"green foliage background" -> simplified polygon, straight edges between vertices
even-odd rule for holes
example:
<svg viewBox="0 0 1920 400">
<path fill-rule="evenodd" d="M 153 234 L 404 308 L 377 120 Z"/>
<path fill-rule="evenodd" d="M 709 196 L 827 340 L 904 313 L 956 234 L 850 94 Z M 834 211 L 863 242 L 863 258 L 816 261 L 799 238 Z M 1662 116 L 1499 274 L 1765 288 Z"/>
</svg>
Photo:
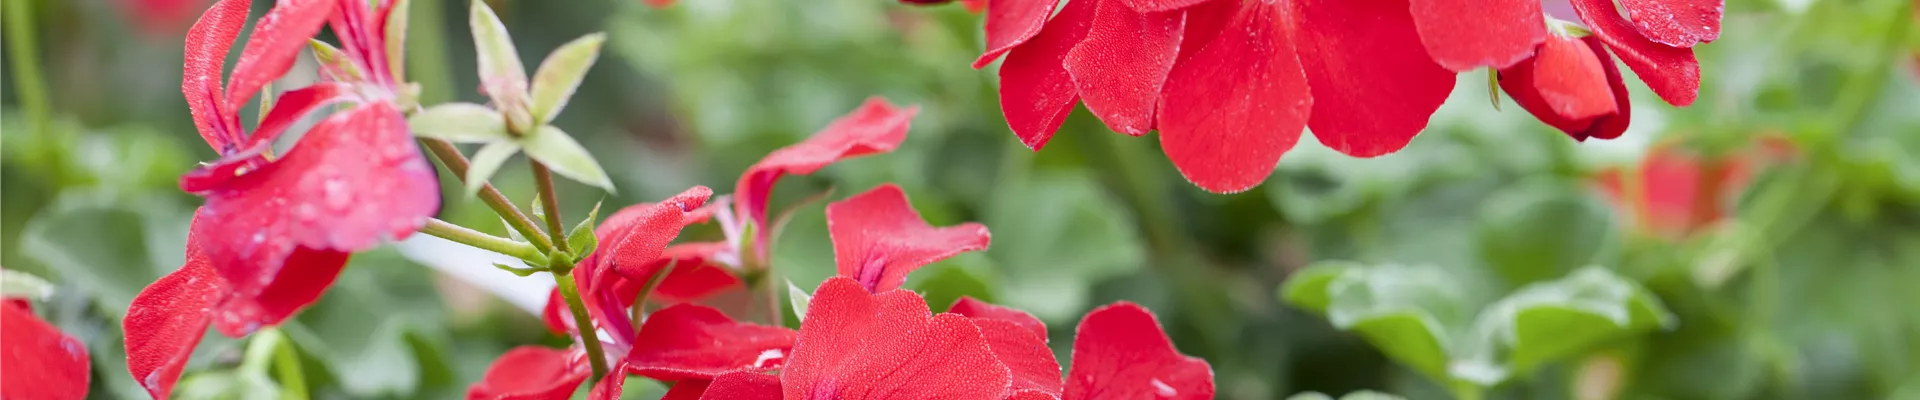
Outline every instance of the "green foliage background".
<svg viewBox="0 0 1920 400">
<path fill-rule="evenodd" d="M 1127 299 L 1155 309 L 1182 351 L 1211 361 L 1221 398 L 1283 398 L 1306 390 L 1337 394 L 1369 389 L 1415 398 L 1690 399 L 1920 398 L 1920 255 L 1920 92 L 1911 55 L 1920 45 L 1909 0 L 1730 0 L 1722 40 L 1698 48 L 1706 82 L 1694 107 L 1672 109 L 1635 83 L 1634 128 L 1620 141 L 1573 143 L 1507 102 L 1503 112 L 1488 104 L 1484 72 L 1464 74 L 1451 101 L 1405 152 L 1372 159 L 1350 159 L 1303 138 L 1263 187 L 1236 195 L 1208 195 L 1180 179 L 1150 139 L 1116 135 L 1079 110 L 1042 153 L 1019 146 L 999 115 L 993 71 L 967 68 L 981 48 L 980 18 L 955 6 L 911 7 L 884 0 L 688 0 L 657 10 L 633 0 L 565 1 L 493 0 L 526 61 L 586 32 L 607 31 L 606 53 L 556 124 L 587 144 L 621 190 L 604 198 L 610 207 L 658 199 L 699 183 L 726 193 L 739 172 L 771 150 L 798 141 L 872 94 L 923 107 L 906 144 L 892 154 L 848 161 L 781 185 L 774 203 L 790 204 L 831 187 L 837 199 L 887 181 L 900 184 L 927 219 L 939 225 L 978 220 L 994 230 L 994 247 L 924 268 L 908 283 L 939 308 L 963 294 L 1026 309 L 1049 323 L 1063 359 L 1078 315 L 1100 304 Z M 125 371 L 118 318 L 139 288 L 181 263 L 187 218 L 199 200 L 174 188 L 175 177 L 213 154 L 198 142 L 177 87 L 184 29 L 135 29 L 123 0 L 8 1 L 7 13 L 29 12 L 32 30 L 8 29 L 0 160 L 0 265 L 47 278 L 59 286 L 40 314 L 87 343 L 95 361 L 93 398 L 144 397 Z M 386 249 L 359 254 L 324 299 L 281 330 L 314 398 L 454 398 L 503 350 L 524 343 L 561 344 L 532 316 Z M 1593 189 L 1594 170 L 1634 163 L 1650 142 L 1670 139 L 1703 154 L 1731 154 L 1767 132 L 1785 133 L 1800 155 L 1767 169 L 1733 204 L 1729 221 L 1679 241 L 1646 236 Z M 414 0 L 408 76 L 425 84 L 424 102 L 481 101 L 461 1 Z M 290 394 L 246 349 L 265 339 L 233 340 L 209 334 L 178 393 L 187 398 L 279 398 Z M 798 286 L 809 289 L 833 272 L 821 203 L 802 206 L 777 243 L 774 264 Z M 462 194 L 442 170 L 448 192 L 441 218 L 506 236 L 491 212 Z M 597 190 L 567 181 L 562 206 L 576 219 L 602 198 Z M 511 166 L 496 177 L 507 193 L 526 203 L 532 179 Z M 46 85 L 46 104 L 23 96 L 24 78 Z M 658 396 L 660 389 L 634 381 L 628 398 Z M 22 78 L 22 63 L 37 65 L 42 76 Z"/>
</svg>

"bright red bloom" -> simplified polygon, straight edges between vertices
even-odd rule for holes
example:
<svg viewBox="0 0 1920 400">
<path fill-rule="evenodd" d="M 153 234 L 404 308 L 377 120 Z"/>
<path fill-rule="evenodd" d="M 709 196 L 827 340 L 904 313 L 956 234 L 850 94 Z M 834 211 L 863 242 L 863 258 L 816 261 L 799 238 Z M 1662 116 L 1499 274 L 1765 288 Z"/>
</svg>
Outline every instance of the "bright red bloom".
<svg viewBox="0 0 1920 400">
<path fill-rule="evenodd" d="M 742 371 L 756 372 L 780 368 L 795 340 L 795 331 L 785 328 L 736 322 L 716 309 L 692 304 L 678 304 L 650 314 L 634 340 L 635 346 L 626 356 L 627 370 L 635 374 L 666 381 L 711 380 L 728 373 Z"/>
<path fill-rule="evenodd" d="M 592 373 L 584 352 L 553 349 L 536 346 L 521 346 L 508 351 L 490 365 L 482 380 L 468 389 L 467 400 L 562 400 L 570 398 L 579 385 Z"/>
<path fill-rule="evenodd" d="M 298 52 L 329 18 L 370 24 L 365 0 L 298 0 L 281 2 L 260 20 L 223 88 L 220 68 L 249 11 L 249 0 L 222 0 L 207 11 L 188 33 L 182 88 L 201 136 L 223 157 L 180 178 L 181 189 L 206 197 L 189 232 L 186 266 L 144 289 L 131 305 L 125 322 L 130 371 L 155 398 L 165 398 L 209 322 L 225 335 L 240 337 L 262 326 L 278 324 L 318 298 L 338 274 L 350 253 L 411 235 L 439 206 L 438 182 L 430 165 L 421 157 L 390 91 L 367 90 L 352 82 L 330 82 L 285 92 L 250 135 L 242 127 L 239 111 L 263 85 L 286 73 Z M 301 117 L 328 104 L 356 104 L 325 119 L 306 132 L 290 151 L 277 158 L 270 156 L 274 140 Z M 384 45 L 358 54 L 380 61 Z M 350 43 L 369 43 L 347 31 L 340 35 Z"/>
<path fill-rule="evenodd" d="M 0 343 L 0 369 L 7 372 L 0 376 L 0 398 L 15 399 L 76 399 L 85 397 L 90 379 L 90 363 L 89 354 L 83 343 L 35 316 L 32 310 L 22 302 L 10 299 L 0 302 L 0 336 L 6 339 Z"/>
<path fill-rule="evenodd" d="M 1077 329 L 1072 368 L 1064 381 L 1045 340 L 1044 327 L 1027 314 L 965 298 L 956 303 L 953 313 L 931 314 L 918 294 L 901 289 L 871 294 L 849 277 L 833 277 L 815 291 L 788 364 L 776 377 L 752 372 L 724 374 L 706 386 L 675 387 L 667 398 L 691 398 L 692 391 L 705 390 L 705 399 L 831 398 L 1052 399 L 1130 399 L 1141 398 L 1210 399 L 1214 394 L 1211 369 L 1205 361 L 1179 354 L 1171 345 L 1155 318 L 1142 307 L 1124 302 L 1102 307 L 1087 315 Z"/>
<path fill-rule="evenodd" d="M 978 69 L 1003 54 L 1000 101 L 1009 125 L 1022 142 L 1038 151 L 1079 101 L 1114 131 L 1137 136 L 1158 129 L 1166 156 L 1189 181 L 1206 190 L 1225 193 L 1245 190 L 1261 183 L 1307 127 L 1326 146 L 1355 157 L 1371 157 L 1397 152 L 1409 143 L 1453 90 L 1455 72 L 1487 67 L 1535 71 L 1547 94 L 1531 93 L 1536 106 L 1565 112 L 1542 118 L 1580 138 L 1617 136 L 1628 122 L 1612 82 L 1602 80 L 1613 67 L 1577 50 L 1588 44 L 1561 38 L 1548 45 L 1547 21 L 1538 0 L 1303 0 L 1281 1 L 1198 0 L 1093 0 L 1071 2 L 1045 22 L 1037 21 L 1054 1 L 1011 1 L 986 8 L 988 50 L 973 64 Z M 1718 36 L 1721 0 L 1622 0 L 1641 26 L 1638 31 L 1613 9 L 1613 0 L 1575 0 L 1574 7 L 1598 37 L 1670 104 L 1688 106 L 1698 92 L 1699 71 L 1689 47 Z M 1557 56 L 1540 69 L 1534 56 L 1543 46 Z"/>
<path fill-rule="evenodd" d="M 194 11 L 198 10 L 208 1 L 204 0 L 121 0 L 123 10 L 133 21 L 137 27 L 149 34 L 166 35 L 176 35 L 186 26 L 194 15 Z"/>
<path fill-rule="evenodd" d="M 1619 69 L 1598 38 L 1590 37 L 1576 39 L 1556 35 L 1541 45 L 1539 56 L 1499 71 L 1499 86 L 1518 104 L 1542 122 L 1561 130 L 1576 140 L 1584 141 L 1589 138 L 1611 139 L 1619 137 L 1627 128 L 1631 119 L 1630 97 Z"/>
<path fill-rule="evenodd" d="M 918 106 L 899 107 L 878 96 L 866 100 L 859 108 L 833 121 L 805 141 L 774 151 L 746 170 L 738 180 L 733 197 L 735 215 L 746 219 L 735 223 L 753 225 L 755 248 L 741 253 L 745 257 L 755 257 L 757 265 L 763 265 L 769 248 L 769 197 L 775 183 L 786 174 L 810 174 L 834 162 L 854 157 L 892 151 L 905 139 L 911 121 L 918 111 Z"/>
<path fill-rule="evenodd" d="M 1595 177 L 1603 194 L 1624 215 L 1630 215 L 1632 221 L 1642 232 L 1665 238 L 1681 238 L 1728 217 L 1730 203 L 1747 187 L 1756 171 L 1766 163 L 1789 155 L 1794 151 L 1791 143 L 1777 137 L 1767 136 L 1762 138 L 1758 146 L 1729 154 L 1713 157 L 1693 153 L 1678 147 L 1672 142 L 1663 142 L 1650 149 L 1637 168 L 1638 179 L 1630 182 L 1626 174 L 1634 171 L 1618 168 L 1603 169 Z"/>
<path fill-rule="evenodd" d="M 936 228 L 928 225 L 912 207 L 902 191 L 896 185 L 884 184 L 867 192 L 828 205 L 826 209 L 827 224 L 834 246 L 838 275 L 853 278 L 869 291 L 878 293 L 898 288 L 905 280 L 907 274 L 918 268 L 963 252 L 985 249 L 990 241 L 990 231 L 978 223 L 965 223 L 950 227 Z"/>
<path fill-rule="evenodd" d="M 669 249 L 668 245 L 686 225 L 705 221 L 699 211 L 713 192 L 704 186 L 696 186 L 658 203 L 634 205 L 620 210 L 596 227 L 595 232 L 599 246 L 575 267 L 572 276 L 595 325 L 608 331 L 615 339 L 606 344 L 619 355 L 629 348 L 636 333 L 627 309 L 632 306 L 648 281 L 672 259 L 663 258 Z M 701 272 L 705 269 L 717 268 L 698 259 L 697 254 L 677 254 L 687 261 L 677 265 L 660 286 L 676 285 L 689 290 L 717 290 L 727 286 L 711 287 L 710 272 Z M 554 332 L 577 334 L 593 332 L 575 327 L 568 308 L 556 289 L 551 294 L 542 316 Z M 731 278 L 731 274 L 721 271 L 722 275 Z"/>
</svg>

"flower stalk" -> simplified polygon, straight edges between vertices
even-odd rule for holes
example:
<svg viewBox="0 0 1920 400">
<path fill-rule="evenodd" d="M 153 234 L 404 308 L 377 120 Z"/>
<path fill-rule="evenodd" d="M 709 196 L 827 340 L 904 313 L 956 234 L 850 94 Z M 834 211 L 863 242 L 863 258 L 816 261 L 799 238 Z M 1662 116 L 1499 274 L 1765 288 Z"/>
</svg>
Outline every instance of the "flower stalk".
<svg viewBox="0 0 1920 400">
<path fill-rule="evenodd" d="M 477 248 L 515 257 L 535 266 L 545 266 L 547 257 L 535 247 L 527 243 L 491 235 L 438 219 L 429 219 L 419 232 Z"/>
<path fill-rule="evenodd" d="M 552 252 L 553 245 L 548 236 L 526 214 L 522 212 L 507 197 L 488 182 L 483 186 L 478 195 L 480 199 L 506 221 L 508 225 L 518 232 L 542 253 Z M 464 180 L 469 166 L 469 161 L 452 142 L 443 139 L 421 138 L 420 142 L 456 176 Z"/>
</svg>

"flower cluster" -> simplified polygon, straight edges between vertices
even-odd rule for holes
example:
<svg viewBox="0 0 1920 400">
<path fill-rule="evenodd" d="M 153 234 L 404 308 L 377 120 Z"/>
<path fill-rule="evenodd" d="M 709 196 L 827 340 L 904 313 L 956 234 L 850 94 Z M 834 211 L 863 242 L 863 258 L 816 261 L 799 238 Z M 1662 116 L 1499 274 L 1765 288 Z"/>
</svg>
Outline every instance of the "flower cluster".
<svg viewBox="0 0 1920 400">
<path fill-rule="evenodd" d="M 1042 148 L 1078 102 L 1113 130 L 1138 137 L 1157 129 L 1164 152 L 1187 179 L 1210 192 L 1238 192 L 1260 184 L 1306 128 L 1324 145 L 1355 157 L 1372 157 L 1396 152 L 1406 146 L 1453 91 L 1457 74 L 1484 67 L 1496 69 L 1500 87 L 1536 117 L 1577 139 L 1618 137 L 1628 123 L 1628 94 L 1608 49 L 1667 102 L 1682 107 L 1693 102 L 1699 87 L 1699 67 L 1690 47 L 1717 39 L 1724 0 L 1619 0 L 1632 19 L 1619 14 L 1614 0 L 1548 1 L 1554 7 L 1570 7 L 1586 28 L 1548 17 L 1540 0 L 1076 0 L 1055 9 L 1059 0 L 994 0 L 985 7 L 986 52 L 973 63 L 980 69 L 1002 56 L 1000 102 L 1012 131 L 1034 150 Z"/>
<path fill-rule="evenodd" d="M 183 267 L 145 288 L 132 302 L 124 322 L 130 371 L 155 398 L 166 398 L 209 323 L 228 336 L 239 337 L 282 322 L 318 298 L 342 270 L 351 253 L 410 236 L 439 208 L 438 178 L 416 147 L 401 111 L 410 100 L 399 85 L 397 43 L 388 43 L 385 34 L 395 1 L 293 0 L 280 2 L 260 18 L 223 87 L 221 68 L 249 13 L 251 0 L 221 0 L 200 17 L 188 33 L 182 88 L 200 135 L 221 156 L 180 178 L 181 189 L 206 198 L 192 220 Z M 279 94 L 275 102 L 263 103 L 260 121 L 250 133 L 243 127 L 239 111 L 255 94 L 288 71 L 300 49 L 329 21 L 346 48 L 327 70 L 332 80 Z M 274 141 L 304 116 L 334 104 L 350 104 L 312 126 L 285 154 L 275 156 Z"/>
<path fill-rule="evenodd" d="M 1063 391 L 1059 365 L 1047 348 L 1045 326 L 1029 314 L 964 298 L 947 313 L 933 315 L 920 295 L 900 288 L 909 272 L 959 253 L 986 249 L 991 239 L 986 227 L 973 223 L 937 228 L 922 220 L 899 187 L 889 184 L 828 204 L 826 212 L 838 274 L 818 287 L 804 309 L 800 330 L 737 321 L 720 309 L 690 303 L 743 285 L 742 275 L 761 276 L 769 266 L 766 254 L 779 224 L 770 220 L 768 193 L 780 176 L 810 173 L 844 158 L 890 151 L 903 142 L 916 107 L 900 107 L 876 97 L 803 142 L 774 152 L 743 173 L 730 201 L 707 202 L 713 192 L 700 186 L 660 202 L 627 207 L 607 219 L 594 233 L 601 247 L 582 261 L 574 276 L 595 327 L 583 329 L 567 318 L 565 301 L 556 290 L 543 316 L 552 330 L 573 335 L 599 335 L 614 368 L 591 390 L 591 399 L 617 399 L 627 374 L 675 383 L 666 398 L 893 397 L 969 398 L 1087 398 L 1103 392 L 1154 394 L 1177 398 L 1211 398 L 1211 370 L 1203 361 L 1178 354 L 1149 313 L 1133 304 L 1117 304 L 1094 312 L 1083 322 L 1076 345 L 1076 366 Z M 589 377 L 587 353 L 577 346 L 566 350 L 530 346 L 515 349 L 496 361 L 483 380 L 469 388 L 469 398 L 563 399 Z M 684 226 L 710 222 L 720 223 L 727 241 L 672 243 Z M 648 299 L 664 305 L 635 322 Z M 765 310 L 777 319 L 781 310 Z"/>
</svg>

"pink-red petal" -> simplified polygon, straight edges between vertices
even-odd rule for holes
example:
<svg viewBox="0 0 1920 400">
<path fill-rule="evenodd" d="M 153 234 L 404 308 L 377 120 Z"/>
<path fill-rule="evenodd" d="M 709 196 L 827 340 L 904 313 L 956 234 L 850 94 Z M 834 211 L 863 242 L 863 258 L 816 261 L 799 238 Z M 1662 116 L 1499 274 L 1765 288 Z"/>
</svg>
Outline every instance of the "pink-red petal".
<svg viewBox="0 0 1920 400">
<path fill-rule="evenodd" d="M 899 107 L 880 97 L 872 97 L 852 112 L 836 119 L 805 141 L 774 151 L 749 168 L 740 178 L 736 185 L 734 194 L 736 213 L 755 224 L 756 242 L 760 244 L 753 257 L 763 258 L 768 226 L 768 201 L 774 184 L 785 174 L 809 174 L 834 162 L 854 157 L 891 151 L 904 141 L 912 119 L 919 110 L 919 106 Z"/>
<path fill-rule="evenodd" d="M 1449 96 L 1456 80 L 1453 72 L 1436 64 L 1421 43 L 1405 0 L 1303 0 L 1300 4 L 1300 51 L 1309 56 L 1299 58 L 1308 80 L 1314 102 L 1308 126 L 1320 142 L 1343 153 L 1357 157 L 1374 157 L 1395 152 L 1403 148 L 1426 127 L 1430 117 Z"/>
<path fill-rule="evenodd" d="M 250 147 L 260 145 L 270 145 L 290 126 L 299 122 L 305 116 L 326 106 L 351 100 L 354 88 L 349 84 L 330 82 L 324 82 L 279 94 L 271 109 L 242 147 Z"/>
<path fill-rule="evenodd" d="M 439 181 L 416 147 L 402 117 L 391 105 L 376 102 L 356 107 L 330 117 L 313 127 L 283 158 L 230 180 L 222 187 L 202 193 L 208 199 L 197 215 L 196 231 L 205 236 L 205 250 L 213 267 L 241 297 L 256 297 L 273 284 L 297 249 L 349 252 L 371 248 L 383 240 L 405 239 L 437 211 L 439 204 Z"/>
<path fill-rule="evenodd" d="M 999 71 L 1001 82 L 999 101 L 1010 128 L 1023 143 L 1033 150 L 1040 150 L 1064 122 L 1080 98 L 1072 77 L 1063 66 L 1064 60 L 1070 50 L 1085 38 L 1093 22 L 1097 0 L 1068 1 L 1037 36 L 1009 52 Z"/>
<path fill-rule="evenodd" d="M 1465 72 L 1482 67 L 1505 68 L 1528 57 L 1547 34 L 1540 0 L 1410 0 L 1410 12 L 1422 43 L 1438 64 L 1454 71 Z"/>
<path fill-rule="evenodd" d="M 1691 49 L 1673 47 L 1654 42 L 1643 36 L 1625 21 L 1617 11 L 1612 0 L 1571 0 L 1573 8 L 1589 29 L 1617 55 L 1657 95 L 1670 104 L 1682 107 L 1688 106 L 1697 98 L 1700 87 L 1700 66 Z"/>
<path fill-rule="evenodd" d="M 1623 134 L 1631 120 L 1630 98 L 1621 74 L 1597 38 L 1588 37 L 1581 40 L 1597 59 L 1614 103 L 1612 113 L 1588 118 L 1572 118 L 1562 115 L 1551 105 L 1538 82 L 1540 75 L 1536 70 L 1536 61 L 1523 62 L 1499 71 L 1499 85 L 1514 101 L 1542 122 L 1562 131 L 1574 139 L 1583 141 L 1589 138 L 1613 139 Z"/>
<path fill-rule="evenodd" d="M 15 399 L 79 399 L 86 395 L 90 378 L 90 360 L 84 344 L 35 316 L 30 309 L 12 303 L 0 304 L 0 335 L 6 339 L 0 343 L 0 369 L 7 372 L 0 375 L 0 398 Z"/>
<path fill-rule="evenodd" d="M 1725 0 L 1621 0 L 1620 4 L 1630 15 L 1639 32 L 1654 42 L 1674 47 L 1689 48 L 1699 43 L 1715 41 L 1719 36 Z"/>
<path fill-rule="evenodd" d="M 974 69 L 983 68 L 1001 55 L 1033 38 L 1042 31 L 1059 0 L 995 0 L 989 4 L 982 2 L 986 8 L 984 27 L 985 32 L 986 50 L 973 64 Z"/>
<path fill-rule="evenodd" d="M 593 386 L 588 395 L 588 400 L 619 400 L 622 396 L 627 373 L 623 366 L 617 366 L 609 371 L 600 381 Z"/>
<path fill-rule="evenodd" d="M 1045 324 L 1030 314 L 1017 309 L 992 304 L 967 296 L 962 296 L 946 311 L 976 319 L 991 319 L 1005 321 L 1032 332 L 1044 341 L 1048 336 Z"/>
<path fill-rule="evenodd" d="M 918 268 L 963 252 L 986 249 L 990 242 L 990 233 L 985 226 L 975 223 L 936 228 L 925 222 L 898 187 L 891 184 L 884 184 L 869 191 L 828 205 L 825 211 L 829 233 L 833 242 L 838 275 L 855 279 L 868 290 L 877 293 L 898 288 L 905 280 L 907 274 Z"/>
<path fill-rule="evenodd" d="M 635 339 L 633 349 L 625 356 L 630 372 L 663 381 L 695 380 L 709 380 L 730 372 L 778 369 L 782 366 L 794 343 L 795 332 L 787 328 L 736 322 L 717 309 L 693 304 L 678 304 L 655 312 L 648 316 Z"/>
<path fill-rule="evenodd" d="M 466 398 L 472 400 L 564 400 L 570 398 L 577 388 L 592 372 L 583 353 L 535 346 L 521 346 L 510 350 L 494 361 L 487 370 L 482 380 L 470 386 Z"/>
<path fill-rule="evenodd" d="M 133 300 L 123 321 L 123 326 L 129 373 L 154 399 L 168 398 L 193 350 L 204 336 L 212 315 L 212 309 L 225 293 L 222 280 L 214 271 L 208 258 L 191 240 L 186 252 L 186 263 L 179 269 L 157 280 L 142 290 Z"/>
<path fill-rule="evenodd" d="M 680 243 L 669 247 L 662 253 L 661 260 L 654 262 L 663 268 L 669 262 L 675 263 L 674 269 L 650 297 L 665 303 L 697 301 L 725 290 L 741 286 L 742 282 L 728 267 L 716 263 L 713 257 L 732 250 L 731 244 L 723 242 Z"/>
<path fill-rule="evenodd" d="M 699 399 L 730 400 L 767 400 L 780 399 L 782 395 L 782 378 L 778 376 L 752 372 L 737 372 L 721 376 L 704 387 Z M 681 389 L 676 385 L 675 390 Z"/>
<path fill-rule="evenodd" d="M 1068 51 L 1062 65 L 1070 74 L 1083 103 L 1112 130 L 1134 136 L 1143 135 L 1154 128 L 1159 96 L 1175 63 L 1183 30 L 1184 15 L 1178 11 L 1141 13 L 1130 8 L 1121 0 L 1092 0 L 1099 2 L 1093 18 L 1093 23 L 1085 39 Z"/>
<path fill-rule="evenodd" d="M 1139 12 L 1157 12 L 1177 10 L 1186 8 L 1209 2 L 1216 0 L 1124 0 L 1129 7 Z M 1232 0 L 1218 0 L 1219 1 L 1234 1 Z"/>
<path fill-rule="evenodd" d="M 616 240 L 607 243 L 600 261 L 627 278 L 644 282 L 652 276 L 646 268 L 650 263 L 658 260 L 668 245 L 690 221 L 689 214 L 703 205 L 712 194 L 711 188 L 696 186 L 658 203 L 647 205 L 625 234 Z"/>
<path fill-rule="evenodd" d="M 221 333 L 231 337 L 239 337 L 249 334 L 261 327 L 278 325 L 307 306 L 313 304 L 336 279 L 348 260 L 350 253 L 339 251 L 296 248 L 288 257 L 284 266 L 268 285 L 253 296 L 236 295 L 228 299 L 218 307 L 214 316 L 214 325 Z"/>
<path fill-rule="evenodd" d="M 336 8 L 333 0 L 283 0 L 278 3 L 259 20 L 235 64 L 222 105 L 224 111 L 232 117 L 265 85 L 281 77 L 290 69 L 296 56 L 320 30 Z"/>
<path fill-rule="evenodd" d="M 198 131 L 205 141 L 216 150 L 224 153 L 241 139 L 237 127 L 229 124 L 232 114 L 223 108 L 223 66 L 232 45 L 245 25 L 252 0 L 220 0 L 202 14 L 186 35 L 181 88 Z"/>
<path fill-rule="evenodd" d="M 1611 90 L 1608 86 L 1606 73 L 1593 49 L 1580 39 L 1556 35 L 1551 35 L 1540 47 L 1534 59 L 1534 84 L 1546 102 L 1556 114 L 1573 119 L 1587 119 L 1615 112 L 1615 101 Z"/>
<path fill-rule="evenodd" d="M 786 399 L 829 398 L 848 400 L 892 398 L 999 399 L 1006 396 L 1011 381 L 1009 369 L 1000 363 L 980 331 L 968 318 L 955 314 L 930 315 L 924 300 L 912 292 L 897 290 L 871 295 L 858 283 L 846 277 L 832 277 L 816 289 L 786 368 L 779 378 Z M 708 390 L 718 389 L 720 381 Z"/>
<path fill-rule="evenodd" d="M 993 351 L 996 358 L 1009 370 L 1012 381 L 1010 391 L 1035 391 L 1058 396 L 1062 392 L 1061 369 L 1044 336 L 1039 336 L 1017 323 L 1007 320 L 975 317 L 970 320 L 980 331 Z"/>
<path fill-rule="evenodd" d="M 1282 155 L 1293 147 L 1306 123 L 1313 104 L 1306 78 L 1295 52 L 1288 5 L 1248 0 L 1218 36 L 1175 69 L 1168 79 L 1160 122 L 1160 141 L 1167 156 L 1188 180 L 1208 191 L 1223 193 L 1243 191 L 1261 183 L 1271 172 Z"/>
<path fill-rule="evenodd" d="M 1213 399 L 1215 392 L 1211 368 L 1206 361 L 1179 353 L 1172 345 L 1157 320 L 1149 311 L 1133 303 L 1121 302 L 1099 308 L 1089 313 L 1078 326 L 1072 357 L 1072 369 L 1067 376 L 1064 399 Z"/>
</svg>

